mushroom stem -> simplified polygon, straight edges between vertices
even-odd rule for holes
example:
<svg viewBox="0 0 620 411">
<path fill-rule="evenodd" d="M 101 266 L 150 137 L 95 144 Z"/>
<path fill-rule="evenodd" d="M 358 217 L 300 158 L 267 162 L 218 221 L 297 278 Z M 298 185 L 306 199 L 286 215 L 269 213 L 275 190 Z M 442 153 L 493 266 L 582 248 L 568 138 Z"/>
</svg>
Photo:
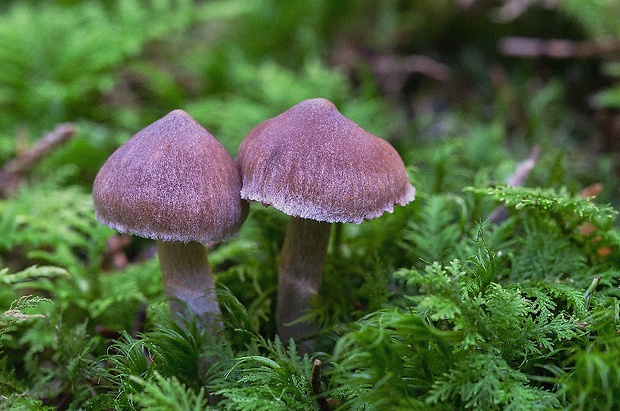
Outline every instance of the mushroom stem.
<svg viewBox="0 0 620 411">
<path fill-rule="evenodd" d="M 216 297 L 214 280 L 209 265 L 207 247 L 197 242 L 179 242 L 157 241 L 157 247 L 165 294 L 170 298 L 169 302 L 170 310 L 176 321 L 180 322 L 190 317 L 189 309 L 195 314 L 200 331 L 219 329 L 216 325 L 220 323 L 219 316 L 221 312 Z"/>
<path fill-rule="evenodd" d="M 280 258 L 278 292 L 276 312 L 277 331 L 282 341 L 286 343 L 290 338 L 299 339 L 310 335 L 318 331 L 318 325 L 311 323 L 302 323 L 288 324 L 303 316 L 311 307 L 311 298 L 318 293 L 322 280 L 323 267 L 329 240 L 331 227 L 330 223 L 295 217 L 292 217 L 287 230 Z M 310 350 L 310 344 L 305 344 L 305 350 Z"/>
</svg>

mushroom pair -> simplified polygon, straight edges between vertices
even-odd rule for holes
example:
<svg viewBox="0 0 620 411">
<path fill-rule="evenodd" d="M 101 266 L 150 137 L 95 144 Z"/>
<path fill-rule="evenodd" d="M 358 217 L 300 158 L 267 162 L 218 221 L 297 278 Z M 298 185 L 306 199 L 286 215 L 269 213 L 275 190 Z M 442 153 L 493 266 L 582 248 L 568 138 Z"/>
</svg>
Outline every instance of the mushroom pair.
<svg viewBox="0 0 620 411">
<path fill-rule="evenodd" d="M 238 230 L 247 215 L 247 200 L 257 201 L 275 208 L 291 216 L 280 258 L 276 315 L 277 331 L 283 341 L 306 337 L 318 331 L 316 325 L 296 322 L 310 307 L 311 298 L 318 293 L 322 280 L 322 274 L 332 222 L 360 223 L 393 211 L 394 205 L 404 205 L 414 200 L 415 190 L 410 183 L 403 162 L 394 148 L 387 142 L 367 132 L 341 114 L 330 101 L 318 98 L 301 102 L 283 113 L 260 124 L 251 131 L 239 147 L 238 167 L 217 140 L 185 112 L 176 110 L 142 130 L 111 155 L 96 177 L 93 189 L 96 218 L 104 224 L 123 232 L 157 240 L 164 290 L 169 297 L 172 312 L 185 316 L 192 310 L 207 330 L 220 312 L 213 290 L 214 285 L 204 244 L 228 238 Z"/>
<path fill-rule="evenodd" d="M 248 204 L 240 198 L 241 181 L 237 166 L 221 144 L 205 129 L 182 110 L 175 110 L 137 133 L 110 156 L 95 178 L 93 189 L 95 215 L 98 221 L 121 232 L 156 240 L 165 294 L 170 298 L 169 303 L 172 313 L 179 316 L 178 321 L 188 318 L 190 309 L 196 316 L 201 330 L 212 330 L 219 321 L 220 309 L 215 296 L 215 285 L 210 269 L 206 244 L 223 240 L 235 234 L 247 216 Z"/>
<path fill-rule="evenodd" d="M 330 235 L 331 223 L 360 222 L 381 216 L 385 212 L 392 212 L 395 205 L 404 205 L 414 200 L 415 190 L 410 182 L 402 160 L 394 148 L 387 142 L 369 133 L 341 114 L 329 100 L 318 98 L 304 101 L 275 117 L 260 124 L 251 131 L 240 146 L 237 160 L 242 176 L 241 199 L 256 201 L 273 207 L 292 217 L 288 226 L 280 258 L 276 315 L 277 332 L 283 341 L 308 337 L 317 331 L 316 324 L 296 322 L 311 306 L 312 297 L 318 293 L 322 280 L 323 267 Z M 310 343 L 302 347 L 303 352 L 312 348 Z"/>
</svg>

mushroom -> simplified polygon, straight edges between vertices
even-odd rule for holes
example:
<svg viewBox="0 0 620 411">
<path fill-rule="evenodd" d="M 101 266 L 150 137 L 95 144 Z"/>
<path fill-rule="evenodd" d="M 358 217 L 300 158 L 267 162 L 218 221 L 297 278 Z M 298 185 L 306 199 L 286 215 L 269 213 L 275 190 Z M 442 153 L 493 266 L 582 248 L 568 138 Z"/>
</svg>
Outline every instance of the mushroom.
<svg viewBox="0 0 620 411">
<path fill-rule="evenodd" d="M 215 296 L 214 281 L 209 265 L 206 244 L 227 239 L 237 232 L 247 215 L 248 204 L 240 199 L 241 182 L 238 167 L 221 144 L 187 113 L 181 110 L 175 110 L 140 131 L 120 147 L 109 157 L 96 176 L 93 188 L 95 216 L 98 221 L 120 232 L 156 240 L 165 294 L 169 297 L 170 310 L 180 324 L 189 314 L 188 309 L 195 313 L 200 328 L 206 330 L 213 329 L 221 312 Z"/>
<path fill-rule="evenodd" d="M 290 323 L 301 317 L 310 307 L 312 297 L 317 294 L 321 284 L 323 267 L 330 235 L 331 223 L 360 222 L 381 216 L 385 212 L 392 212 L 395 204 L 404 205 L 414 200 L 415 194 L 402 160 L 394 148 L 387 142 L 369 133 L 341 114 L 329 100 L 319 98 L 304 101 L 275 117 L 265 121 L 252 129 L 239 147 L 238 160 L 242 178 L 241 198 L 271 206 L 292 217 L 288 226 L 280 258 L 276 318 L 277 333 L 283 339 L 306 337 L 318 331 L 315 324 Z"/>
</svg>

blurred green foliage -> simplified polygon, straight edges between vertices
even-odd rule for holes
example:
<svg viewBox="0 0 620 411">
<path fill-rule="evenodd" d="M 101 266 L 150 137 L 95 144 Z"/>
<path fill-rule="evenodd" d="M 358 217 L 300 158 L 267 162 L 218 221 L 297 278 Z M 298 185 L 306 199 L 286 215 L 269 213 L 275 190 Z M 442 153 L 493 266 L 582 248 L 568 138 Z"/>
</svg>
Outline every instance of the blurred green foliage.
<svg viewBox="0 0 620 411">
<path fill-rule="evenodd" d="M 588 40 L 599 46 L 620 41 L 617 0 L 502 2 L 439 0 L 419 1 L 241 0 L 6 0 L 0 4 L 0 163 L 7 164 L 60 122 L 75 122 L 78 135 L 29 169 L 18 192 L 0 200 L 0 405 L 2 409 L 302 410 L 319 409 L 312 387 L 312 359 L 323 361 L 322 388 L 334 409 L 515 409 L 614 410 L 620 403 L 619 329 L 620 233 L 614 208 L 619 204 L 615 146 L 597 122 L 600 108 L 618 108 L 617 63 L 606 53 L 587 59 L 516 58 L 502 55 L 497 45 L 503 36 Z M 280 342 L 275 335 L 273 312 L 277 288 L 278 257 L 288 217 L 274 209 L 255 206 L 237 237 L 210 250 L 223 312 L 223 331 L 218 335 L 201 335 L 193 321 L 179 327 L 168 314 L 151 242 L 134 239 L 120 251 L 130 264 L 113 265 L 115 233 L 95 222 L 90 193 L 93 177 L 110 153 L 131 135 L 173 109 L 184 108 L 218 138 L 233 156 L 245 135 L 260 122 L 312 96 L 328 98 L 363 128 L 391 141 L 404 159 L 417 192 L 416 201 L 374 221 L 334 227 L 322 289 L 307 317 L 321 324 L 316 353 L 300 357 L 293 342 Z M 415 54 L 433 58 L 450 72 L 446 78 L 401 63 Z M 504 185 L 534 149 L 541 153 L 522 188 Z M 597 182 L 606 184 L 597 199 L 582 198 L 581 190 Z M 209 358 L 208 370 L 196 365 Z M 503 219 L 490 218 L 501 208 Z"/>
</svg>

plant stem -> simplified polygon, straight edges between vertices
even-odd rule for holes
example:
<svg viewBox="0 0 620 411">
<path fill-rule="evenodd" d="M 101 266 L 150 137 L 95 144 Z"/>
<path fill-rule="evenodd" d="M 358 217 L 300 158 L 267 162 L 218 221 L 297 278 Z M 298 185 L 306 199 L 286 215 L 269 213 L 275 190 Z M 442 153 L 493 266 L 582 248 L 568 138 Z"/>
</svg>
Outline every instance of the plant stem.
<svg viewBox="0 0 620 411">
<path fill-rule="evenodd" d="M 190 318 L 189 310 L 193 311 L 200 331 L 212 331 L 219 328 L 220 321 L 219 316 L 221 312 L 216 297 L 214 280 L 209 265 L 207 248 L 202 244 L 195 242 L 175 242 L 157 241 L 157 247 L 165 294 L 170 298 L 169 303 L 171 312 L 177 322 Z"/>
<path fill-rule="evenodd" d="M 287 325 L 303 316 L 311 307 L 311 299 L 318 293 L 322 280 L 323 267 L 330 235 L 331 224 L 302 218 L 292 217 L 287 230 L 280 259 L 278 293 L 276 312 L 277 331 L 282 341 L 286 343 L 291 338 L 298 339 L 314 334 L 319 329 L 315 323 L 299 323 Z M 300 351 L 309 351 L 311 347 L 311 342 L 300 346 Z"/>
<path fill-rule="evenodd" d="M 311 385 L 312 391 L 316 399 L 318 404 L 321 411 L 333 411 L 328 401 L 325 397 L 323 393 L 321 382 L 322 362 L 318 359 L 314 359 L 311 374 Z"/>
</svg>

